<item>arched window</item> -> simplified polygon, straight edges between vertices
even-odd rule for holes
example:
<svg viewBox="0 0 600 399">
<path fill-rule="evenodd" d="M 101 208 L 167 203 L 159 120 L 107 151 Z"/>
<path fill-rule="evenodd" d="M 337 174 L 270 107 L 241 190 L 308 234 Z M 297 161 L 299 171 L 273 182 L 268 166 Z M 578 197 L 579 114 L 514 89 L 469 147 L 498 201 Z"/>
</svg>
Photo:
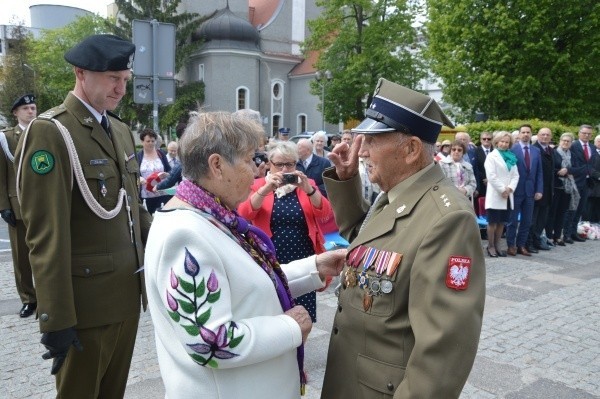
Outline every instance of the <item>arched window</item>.
<svg viewBox="0 0 600 399">
<path fill-rule="evenodd" d="M 236 102 L 237 106 L 236 110 L 245 109 L 250 108 L 249 99 L 249 91 L 247 87 L 240 87 L 236 89 L 237 93 L 237 97 Z"/>
<path fill-rule="evenodd" d="M 279 129 L 280 128 L 284 126 L 281 126 L 281 115 L 279 114 L 273 114 L 272 119 L 272 134 L 273 136 L 277 136 Z"/>
<path fill-rule="evenodd" d="M 307 131 L 307 115 L 305 114 L 299 114 L 297 117 L 297 123 L 296 132 L 300 132 L 299 133 Z"/>
</svg>

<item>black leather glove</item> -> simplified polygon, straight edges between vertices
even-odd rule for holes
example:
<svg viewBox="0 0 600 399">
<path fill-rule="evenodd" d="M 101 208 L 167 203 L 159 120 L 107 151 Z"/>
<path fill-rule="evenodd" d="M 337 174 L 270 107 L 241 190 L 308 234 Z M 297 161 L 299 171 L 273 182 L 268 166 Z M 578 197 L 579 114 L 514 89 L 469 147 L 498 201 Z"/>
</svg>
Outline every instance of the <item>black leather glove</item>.
<svg viewBox="0 0 600 399">
<path fill-rule="evenodd" d="M 78 339 L 75 329 L 71 327 L 69 328 L 53 332 L 43 333 L 42 335 L 41 342 L 48 351 L 42 355 L 42 358 L 46 360 L 54 358 L 51 370 L 51 374 L 56 375 L 62 366 L 72 344 L 78 351 L 82 351 L 83 347 Z"/>
<path fill-rule="evenodd" d="M 3 209 L 5 210 L 0 210 L 0 215 L 4 221 L 13 227 L 17 226 L 16 225 L 16 220 L 15 215 L 12 209 Z"/>
</svg>

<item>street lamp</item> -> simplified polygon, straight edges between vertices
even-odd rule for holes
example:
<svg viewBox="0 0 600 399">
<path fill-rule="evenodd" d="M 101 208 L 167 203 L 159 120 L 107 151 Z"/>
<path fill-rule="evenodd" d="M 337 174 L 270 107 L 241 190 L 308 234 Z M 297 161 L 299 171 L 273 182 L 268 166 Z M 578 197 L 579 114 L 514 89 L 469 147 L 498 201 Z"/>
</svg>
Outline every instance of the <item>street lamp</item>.
<svg viewBox="0 0 600 399">
<path fill-rule="evenodd" d="M 333 76 L 331 70 L 326 70 L 325 72 L 319 71 L 316 72 L 315 78 L 318 82 L 322 81 L 321 85 L 322 89 L 321 98 L 321 103 L 322 123 L 322 128 L 321 130 L 325 131 L 325 119 L 324 115 L 325 101 L 325 87 L 327 82 L 332 80 Z"/>
</svg>

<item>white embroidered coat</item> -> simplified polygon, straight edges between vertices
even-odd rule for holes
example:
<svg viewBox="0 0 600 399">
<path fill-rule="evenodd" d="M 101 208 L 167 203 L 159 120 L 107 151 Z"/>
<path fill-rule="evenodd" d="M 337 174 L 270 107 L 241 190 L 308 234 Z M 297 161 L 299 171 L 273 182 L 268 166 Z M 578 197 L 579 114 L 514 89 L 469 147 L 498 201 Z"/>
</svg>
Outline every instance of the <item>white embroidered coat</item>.
<svg viewBox="0 0 600 399">
<path fill-rule="evenodd" d="M 198 212 L 187 208 L 155 213 L 146 248 L 145 271 L 149 305 L 155 330 L 158 358 L 167 398 L 173 399 L 260 398 L 300 398 L 300 388 L 296 349 L 301 343 L 301 332 L 299 326 L 291 317 L 284 315 L 273 284 L 268 276 L 241 247 L 234 238 L 218 228 Z M 284 266 L 293 297 L 323 287 L 313 256 Z"/>
</svg>

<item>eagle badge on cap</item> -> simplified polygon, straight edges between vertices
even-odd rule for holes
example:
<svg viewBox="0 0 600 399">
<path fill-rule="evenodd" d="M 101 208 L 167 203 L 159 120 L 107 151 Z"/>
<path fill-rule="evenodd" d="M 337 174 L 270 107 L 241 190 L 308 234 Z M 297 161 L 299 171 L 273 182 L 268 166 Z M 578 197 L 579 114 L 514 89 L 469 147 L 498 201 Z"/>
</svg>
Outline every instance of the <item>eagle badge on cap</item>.
<svg viewBox="0 0 600 399">
<path fill-rule="evenodd" d="M 133 65 L 134 55 L 136 53 L 132 53 L 129 58 L 129 60 L 127 64 L 127 68 L 130 69 L 131 69 Z"/>
</svg>

